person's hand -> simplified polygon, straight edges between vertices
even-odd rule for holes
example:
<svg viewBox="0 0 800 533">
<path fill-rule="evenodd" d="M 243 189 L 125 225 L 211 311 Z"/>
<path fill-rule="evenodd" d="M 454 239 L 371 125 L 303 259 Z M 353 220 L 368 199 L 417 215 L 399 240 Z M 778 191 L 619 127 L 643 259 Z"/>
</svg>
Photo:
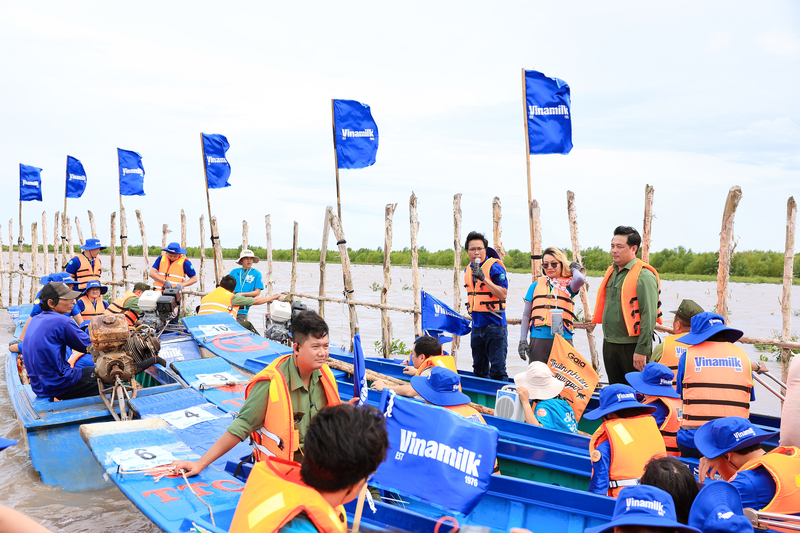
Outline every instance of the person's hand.
<svg viewBox="0 0 800 533">
<path fill-rule="evenodd" d="M 403 368 L 403 372 L 404 374 L 413 376 L 417 375 L 417 369 L 413 366 L 407 366 Z"/>
<path fill-rule="evenodd" d="M 347 403 L 350 405 L 355 405 L 359 401 L 359 397 L 354 397 L 347 401 Z"/>
<path fill-rule="evenodd" d="M 759 361 L 754 361 L 751 366 L 753 371 L 757 372 L 759 374 L 769 371 L 768 370 L 763 362 Z"/>
<path fill-rule="evenodd" d="M 485 275 L 480 267 L 476 264 L 475 263 L 471 263 L 473 277 L 480 281 L 485 281 Z"/>
<path fill-rule="evenodd" d="M 527 341 L 524 340 L 519 342 L 518 347 L 518 353 L 520 357 L 523 361 L 527 361 L 528 357 L 529 345 Z"/>
<path fill-rule="evenodd" d="M 726 463 L 725 455 L 712 459 L 701 457 L 699 461 L 699 482 L 703 483 L 707 477 L 713 480 L 719 473 L 720 468 Z"/>
<path fill-rule="evenodd" d="M 569 267 L 571 271 L 573 270 L 577 270 L 580 271 L 584 268 L 578 262 L 574 261 L 570 263 Z"/>
<path fill-rule="evenodd" d="M 516 388 L 517 392 L 521 401 L 526 403 L 530 401 L 530 396 L 529 391 L 524 387 L 520 386 Z"/>
<path fill-rule="evenodd" d="M 277 293 L 275 294 L 268 297 L 268 298 L 270 302 L 273 301 L 278 300 L 282 295 L 281 293 Z"/>
<path fill-rule="evenodd" d="M 173 287 L 171 282 L 165 279 L 163 282 L 164 288 L 165 289 L 170 289 Z"/>
<path fill-rule="evenodd" d="M 176 473 L 176 474 L 180 475 L 181 471 L 185 471 L 186 476 L 189 477 L 197 475 L 203 471 L 205 467 L 198 461 L 193 462 L 191 461 L 173 461 L 172 466 Z"/>
<path fill-rule="evenodd" d="M 636 370 L 640 372 L 644 369 L 644 367 L 647 363 L 647 356 L 640 354 L 634 353 L 633 358 L 633 365 Z"/>
<path fill-rule="evenodd" d="M 184 286 L 180 283 L 178 283 L 174 285 L 174 289 L 175 287 L 179 292 L 182 291 L 183 287 Z"/>
<path fill-rule="evenodd" d="M 377 391 L 382 391 L 387 386 L 385 382 L 382 380 L 378 379 L 378 380 L 373 381 L 371 386 L 370 388 Z"/>
</svg>

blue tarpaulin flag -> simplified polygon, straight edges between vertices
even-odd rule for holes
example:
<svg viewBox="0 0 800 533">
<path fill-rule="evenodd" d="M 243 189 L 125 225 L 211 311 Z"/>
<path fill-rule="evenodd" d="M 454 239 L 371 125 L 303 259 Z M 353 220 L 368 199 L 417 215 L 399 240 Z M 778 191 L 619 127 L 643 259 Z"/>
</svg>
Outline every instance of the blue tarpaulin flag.
<svg viewBox="0 0 800 533">
<path fill-rule="evenodd" d="M 422 330 L 430 330 L 445 331 L 460 336 L 468 334 L 471 330 L 470 321 L 462 316 L 450 307 L 428 293 L 421 291 L 421 306 Z"/>
<path fill-rule="evenodd" d="M 20 201 L 42 201 L 41 182 L 41 173 L 42 169 L 37 167 L 20 164 Z"/>
<path fill-rule="evenodd" d="M 571 104 L 570 89 L 567 83 L 561 79 L 548 77 L 537 71 L 526 70 L 525 74 L 527 118 L 530 154 L 568 154 L 572 148 Z"/>
<path fill-rule="evenodd" d="M 495 463 L 498 434 L 497 428 L 472 421 L 446 409 L 400 397 L 387 388 L 381 398 L 380 409 L 385 413 L 390 446 L 385 463 L 381 463 L 372 481 L 383 488 L 413 496 L 452 512 L 468 514 L 475 508 L 488 489 Z"/>
<path fill-rule="evenodd" d="M 361 343 L 360 333 L 356 333 L 353 340 L 354 366 L 354 396 L 359 398 L 357 405 L 360 406 L 367 404 L 368 392 L 365 361 Z"/>
<path fill-rule="evenodd" d="M 66 178 L 66 198 L 80 198 L 85 191 L 87 184 L 87 178 L 86 173 L 82 164 L 78 159 L 68 155 L 67 157 Z"/>
<path fill-rule="evenodd" d="M 124 196 L 132 196 L 136 195 L 141 196 L 145 196 L 143 185 L 145 172 L 143 167 L 141 155 L 136 152 L 118 148 L 119 178 L 120 190 L 120 194 Z"/>
<path fill-rule="evenodd" d="M 375 163 L 379 143 L 378 128 L 371 114 L 369 106 L 353 100 L 334 100 L 334 138 L 336 150 L 338 169 L 358 169 L 370 166 Z"/>
<path fill-rule="evenodd" d="M 229 187 L 228 179 L 231 173 L 231 167 L 227 160 L 226 153 L 230 146 L 226 137 L 219 134 L 206 134 L 202 133 L 206 173 L 208 188 L 212 188 L 216 189 Z"/>
</svg>

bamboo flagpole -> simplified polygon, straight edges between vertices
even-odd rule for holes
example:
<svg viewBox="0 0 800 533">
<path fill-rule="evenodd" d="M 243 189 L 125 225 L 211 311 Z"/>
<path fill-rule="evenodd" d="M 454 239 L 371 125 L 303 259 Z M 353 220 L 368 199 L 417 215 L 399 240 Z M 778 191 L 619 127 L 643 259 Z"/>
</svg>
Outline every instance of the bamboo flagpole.
<svg viewBox="0 0 800 533">
<path fill-rule="evenodd" d="M 210 195 L 208 183 L 208 171 L 206 163 L 205 144 L 203 135 L 201 132 L 201 150 L 204 173 L 209 219 L 210 225 L 213 220 L 210 199 Z M 211 225 L 211 238 L 214 260 L 215 281 L 217 285 L 220 280 L 220 269 L 221 265 L 218 265 L 216 249 L 219 245 L 219 236 L 215 234 L 213 225 Z"/>
<path fill-rule="evenodd" d="M 340 223 L 342 219 L 341 209 L 340 192 L 339 172 L 336 129 L 335 118 L 335 106 L 334 99 L 331 99 L 332 123 L 333 146 L 334 156 L 336 185 L 337 205 L 337 212 Z"/>
<path fill-rule="evenodd" d="M 531 169 L 530 164 L 530 143 L 528 125 L 527 94 L 527 86 L 525 73 L 525 69 L 522 67 L 522 98 L 524 126 L 526 154 L 527 186 L 528 198 L 529 225 L 531 244 L 531 271 L 533 279 L 537 277 L 536 263 L 537 259 L 534 255 L 534 225 L 532 207 Z"/>
</svg>

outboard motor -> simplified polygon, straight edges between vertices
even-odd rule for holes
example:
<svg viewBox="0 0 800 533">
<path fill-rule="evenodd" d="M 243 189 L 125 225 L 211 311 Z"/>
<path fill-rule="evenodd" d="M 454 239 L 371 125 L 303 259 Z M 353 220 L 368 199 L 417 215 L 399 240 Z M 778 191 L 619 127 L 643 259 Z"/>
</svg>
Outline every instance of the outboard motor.
<svg viewBox="0 0 800 533">
<path fill-rule="evenodd" d="M 301 302 L 294 302 L 290 305 L 288 302 L 277 301 L 271 304 L 271 313 L 265 314 L 265 336 L 266 338 L 288 346 L 292 346 L 291 327 L 291 320 L 299 313 L 306 310 L 307 306 Z"/>
<path fill-rule="evenodd" d="M 175 315 L 180 303 L 180 289 L 176 288 L 165 288 L 163 292 L 153 291 L 145 291 L 139 298 L 138 305 L 143 315 L 139 318 L 140 323 L 144 324 L 156 331 L 162 331 Z"/>
</svg>

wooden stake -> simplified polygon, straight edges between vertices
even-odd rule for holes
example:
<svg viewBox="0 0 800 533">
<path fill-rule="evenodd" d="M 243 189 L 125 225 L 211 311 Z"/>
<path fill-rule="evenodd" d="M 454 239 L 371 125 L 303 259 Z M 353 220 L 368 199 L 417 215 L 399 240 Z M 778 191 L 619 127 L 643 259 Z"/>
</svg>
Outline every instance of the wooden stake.
<svg viewBox="0 0 800 533">
<path fill-rule="evenodd" d="M 268 213 L 265 217 L 266 245 L 267 259 L 267 282 L 266 287 L 268 296 L 272 295 L 273 283 L 272 277 L 273 271 L 273 258 L 272 251 L 271 228 L 271 218 Z M 270 312 L 270 302 L 267 305 L 267 312 Z"/>
<path fill-rule="evenodd" d="M 334 99 L 331 99 L 332 122 L 333 145 L 335 168 L 336 185 L 337 205 L 337 209 L 338 217 L 341 224 L 341 208 L 340 193 L 339 174 L 336 131 L 335 120 L 335 108 Z"/>
<path fill-rule="evenodd" d="M 128 289 L 128 268 L 130 267 L 128 259 L 128 243 L 127 230 L 126 213 L 123 205 L 122 204 L 122 196 L 120 196 L 120 238 L 122 262 L 123 293 Z"/>
<path fill-rule="evenodd" d="M 4 262 L 2 254 L 3 243 L 2 236 L 2 227 L 0 224 L 0 271 L 5 270 Z M 4 288 L 4 279 L 0 273 L 0 307 L 2 304 L 2 295 Z M 10 273 L 9 276 L 9 292 L 11 291 L 10 278 Z M 9 264 L 9 271 L 13 269 Z"/>
<path fill-rule="evenodd" d="M 502 244 L 502 234 L 501 221 L 502 217 L 501 210 L 501 203 L 499 197 L 494 197 L 492 205 L 493 215 L 493 247 L 497 252 L 501 259 L 507 255 Z"/>
<path fill-rule="evenodd" d="M 461 288 L 463 284 L 462 264 L 462 253 L 463 255 L 461 240 L 462 213 L 461 206 L 461 192 L 454 195 L 453 203 L 454 225 L 454 262 L 453 273 L 454 277 L 453 284 L 453 300 L 454 308 L 459 314 L 461 311 Z M 453 358 L 457 363 L 457 352 L 460 346 L 460 336 L 454 335 L 451 345 L 451 350 Z"/>
<path fill-rule="evenodd" d="M 326 269 L 327 244 L 330 231 L 330 224 L 329 217 L 325 215 L 324 219 L 322 245 L 320 251 L 320 265 L 319 263 L 320 273 L 319 296 L 324 297 L 325 295 Z M 324 301 L 320 300 L 318 302 L 319 315 L 324 319 Z"/>
<path fill-rule="evenodd" d="M 24 270 L 22 257 L 23 235 L 24 230 L 22 220 L 22 200 L 19 203 L 19 234 L 17 244 L 17 264 L 21 273 Z M 23 293 L 24 277 L 20 274 L 19 288 L 17 304 L 22 306 L 22 297 Z"/>
<path fill-rule="evenodd" d="M 47 241 L 47 224 L 46 213 L 47 212 L 43 211 L 42 216 L 42 228 L 43 250 L 43 258 L 44 262 L 43 267 L 43 275 L 45 276 L 49 274 L 49 249 Z"/>
<path fill-rule="evenodd" d="M 8 281 L 8 306 L 12 306 L 13 278 L 11 272 L 15 270 L 12 256 L 13 252 L 13 218 L 9 220 L 9 226 L 8 224 L 9 232 L 8 259 L 9 268 Z"/>
<path fill-rule="evenodd" d="M 571 242 L 573 257 L 573 261 L 583 264 L 579 241 L 577 217 L 574 192 L 567 190 L 567 197 L 568 219 L 570 228 Z M 593 369 L 597 372 L 600 372 L 599 360 L 594 332 L 591 328 L 586 330 Z M 580 297 L 584 313 L 584 321 L 588 323 L 592 322 L 592 314 L 589 306 L 588 295 L 589 285 L 587 281 L 581 289 L 580 293 Z M 524 325 L 521 327 L 528 327 Z"/>
<path fill-rule="evenodd" d="M 388 295 L 391 285 L 391 276 L 390 272 L 393 229 L 393 217 L 397 204 L 387 204 L 385 208 L 385 234 L 383 264 L 383 286 L 381 290 L 381 305 L 387 305 Z M 389 359 L 391 355 L 392 329 L 390 318 L 387 310 L 381 310 L 382 340 L 383 357 Z"/>
<path fill-rule="evenodd" d="M 140 210 L 136 209 L 135 212 L 137 219 L 140 231 L 141 237 L 143 258 L 144 262 L 143 277 L 143 281 L 146 281 L 149 276 L 149 270 L 151 266 L 149 255 L 149 250 L 147 240 L 145 226 L 141 214 Z"/>
<path fill-rule="evenodd" d="M 328 206 L 327 213 L 331 227 L 336 238 L 340 253 L 343 273 L 345 297 L 349 303 L 350 317 L 351 344 L 350 351 L 353 349 L 352 340 L 359 329 L 356 308 L 353 302 L 353 294 L 354 292 L 352 278 L 351 265 L 348 253 L 345 236 L 338 218 L 333 212 L 332 208 Z"/>
<path fill-rule="evenodd" d="M 249 249 L 249 229 L 247 221 L 243 219 L 242 224 L 242 249 Z"/>
<path fill-rule="evenodd" d="M 68 262 L 72 257 L 68 255 L 67 246 L 68 248 L 67 235 L 67 223 L 68 219 L 65 212 L 61 212 L 61 271 L 65 268 Z"/>
<path fill-rule="evenodd" d="M 167 234 L 172 232 L 168 228 L 168 224 L 163 224 L 162 227 L 162 249 L 167 247 Z M 162 251 L 161 255 L 164 255 L 164 252 Z"/>
<path fill-rule="evenodd" d="M 212 217 L 210 226 L 212 235 L 215 269 L 215 283 L 218 285 L 222 275 L 224 267 L 223 264 L 223 259 L 221 245 L 219 237 L 218 222 L 216 216 Z"/>
<path fill-rule="evenodd" d="M 205 236 L 204 215 L 200 215 L 200 280 L 199 278 L 200 285 L 200 292 L 205 292 L 205 284 L 204 280 L 205 276 L 205 265 L 206 259 Z"/>
<path fill-rule="evenodd" d="M 649 263 L 649 257 L 651 241 L 653 214 L 652 209 L 653 205 L 654 187 L 648 184 L 645 189 L 645 205 L 643 226 L 642 239 L 642 250 L 641 257 L 644 262 Z"/>
<path fill-rule="evenodd" d="M 116 282 L 116 273 L 115 269 L 116 257 L 116 212 L 112 212 L 111 217 L 110 230 L 111 228 L 111 239 L 109 248 L 110 252 L 110 267 L 112 283 Z M 112 300 L 116 298 L 116 285 L 112 285 L 110 291 L 112 294 Z"/>
<path fill-rule="evenodd" d="M 29 301 L 32 302 L 35 300 L 36 292 L 36 285 L 35 278 L 38 274 L 38 238 L 37 223 L 33 222 L 31 225 L 31 234 L 32 238 L 31 245 L 31 274 L 34 276 L 31 280 L 30 297 Z"/>
<path fill-rule="evenodd" d="M 69 251 L 67 257 L 68 257 L 67 261 L 71 260 L 72 256 L 75 254 L 72 236 L 72 226 L 71 222 L 69 218 L 67 218 L 67 239 Z"/>
<path fill-rule="evenodd" d="M 532 247 L 534 259 L 533 258 L 534 270 L 533 279 L 535 280 L 542 276 L 541 265 L 541 233 L 540 210 L 538 201 L 534 199 L 531 203 L 530 210 L 530 217 L 533 222 L 534 232 L 533 243 Z"/>
<path fill-rule="evenodd" d="M 535 237 L 533 208 L 534 204 L 532 197 L 530 160 L 530 143 L 528 127 L 528 119 L 527 98 L 525 69 L 522 67 L 522 96 L 526 157 L 527 182 L 529 217 L 531 244 L 531 256 L 540 256 L 541 254 L 535 251 L 535 245 L 536 241 Z M 540 269 L 537 260 L 531 257 L 532 278 L 535 279 L 540 276 Z"/>
<path fill-rule="evenodd" d="M 722 219 L 722 227 L 720 235 L 719 266 L 717 280 L 717 293 L 718 299 L 716 312 L 724 318 L 727 325 L 729 315 L 727 290 L 730 274 L 730 264 L 735 247 L 734 236 L 734 219 L 735 213 L 742 196 L 742 192 L 740 186 L 735 186 L 730 189 L 727 197 Z"/>
<path fill-rule="evenodd" d="M 789 197 L 787 204 L 787 224 L 784 263 L 783 288 L 783 293 L 781 302 L 782 320 L 782 341 L 791 341 L 791 300 L 793 273 L 795 232 L 797 212 L 797 205 L 793 197 Z M 788 377 L 788 371 L 792 354 L 790 349 L 781 349 L 782 381 L 786 384 Z M 782 389 L 782 394 L 786 394 L 785 389 Z"/>
<path fill-rule="evenodd" d="M 361 488 L 358 498 L 356 510 L 354 517 L 353 525 L 351 533 L 359 533 L 360 529 L 361 516 L 363 512 L 364 502 L 368 488 L 368 484 L 365 482 Z"/>
<path fill-rule="evenodd" d="M 413 191 L 410 200 L 410 225 L 411 247 L 412 273 L 412 281 L 414 296 L 414 307 L 415 311 L 419 311 L 421 306 L 420 298 L 419 265 L 419 257 L 417 243 L 417 236 L 419 229 L 419 224 L 417 210 L 417 198 Z M 414 314 L 414 323 L 415 337 L 419 337 L 422 333 L 421 324 L 421 315 Z"/>
<path fill-rule="evenodd" d="M 83 237 L 81 225 L 78 217 L 76 215 L 75 219 L 75 223 L 79 244 L 79 246 L 83 246 L 85 243 Z"/>
<path fill-rule="evenodd" d="M 297 271 L 298 249 L 298 224 L 295 220 L 293 227 L 293 235 L 292 258 L 292 263 L 290 283 L 290 292 L 294 292 L 296 289 Z M 289 300 L 293 301 L 292 296 Z"/>
<path fill-rule="evenodd" d="M 221 252 L 217 253 L 219 245 L 219 235 L 216 229 L 216 220 L 212 215 L 210 201 L 210 194 L 208 184 L 207 168 L 206 163 L 205 148 L 203 139 L 203 135 L 201 132 L 201 147 L 203 167 L 207 198 L 208 211 L 210 224 L 212 245 L 214 252 L 213 256 L 214 258 L 215 282 L 218 286 L 221 277 L 220 273 L 220 269 L 222 269 L 222 256 Z"/>
<path fill-rule="evenodd" d="M 186 217 L 183 209 L 181 209 L 181 247 L 185 249 L 187 244 L 187 228 Z"/>
<path fill-rule="evenodd" d="M 87 210 L 90 223 L 90 227 L 93 239 L 97 239 L 97 232 L 96 228 L 95 219 L 92 212 L 89 210 Z"/>
<path fill-rule="evenodd" d="M 57 211 L 55 214 L 54 227 L 54 273 L 61 272 L 61 254 L 60 250 L 61 246 L 61 242 L 59 238 L 59 226 L 60 212 Z"/>
</svg>

